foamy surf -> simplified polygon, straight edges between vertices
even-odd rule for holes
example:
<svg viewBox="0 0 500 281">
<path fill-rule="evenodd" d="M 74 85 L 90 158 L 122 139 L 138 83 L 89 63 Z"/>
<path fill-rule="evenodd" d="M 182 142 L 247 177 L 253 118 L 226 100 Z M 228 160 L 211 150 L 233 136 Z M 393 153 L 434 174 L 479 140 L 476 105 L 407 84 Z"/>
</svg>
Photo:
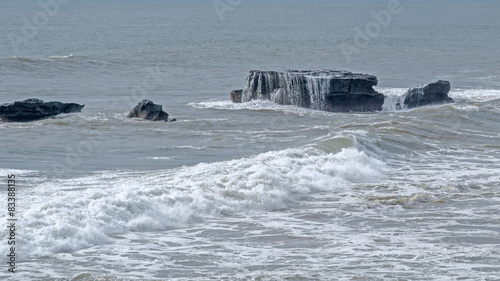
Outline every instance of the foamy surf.
<svg viewBox="0 0 500 281">
<path fill-rule="evenodd" d="M 68 54 L 70 55 L 58 55 L 47 57 L 50 59 L 66 59 L 73 58 L 76 56 L 72 54 Z"/>
<path fill-rule="evenodd" d="M 212 100 L 210 101 L 193 102 L 188 104 L 196 108 L 206 109 L 229 110 L 233 111 L 238 110 L 267 111 L 278 111 L 301 115 L 315 115 L 336 114 L 328 112 L 289 105 L 281 105 L 268 100 L 253 100 L 249 102 L 239 103 L 234 103 L 228 100 Z M 500 99 L 500 90 L 486 89 L 452 89 L 449 94 L 457 103 L 467 102 L 485 102 Z M 419 107 L 411 109 L 406 109 L 404 105 L 404 95 L 408 90 L 408 88 L 377 87 L 376 90 L 383 94 L 385 98 L 382 108 L 382 112 L 410 111 L 419 109 Z"/>
<path fill-rule="evenodd" d="M 353 183 L 377 182 L 384 175 L 386 167 L 384 163 L 354 148 L 345 148 L 337 153 L 330 153 L 312 147 L 267 152 L 253 157 L 221 162 L 203 164 L 171 170 L 147 173 L 106 172 L 79 178 L 47 180 L 26 189 L 23 195 L 24 201 L 20 219 L 23 227 L 23 236 L 19 238 L 19 260 L 25 260 L 53 253 L 71 252 L 92 246 L 113 243 L 114 236 L 138 231 L 143 232 L 160 231 L 200 222 L 209 217 L 263 211 L 283 210 L 295 205 L 302 198 L 318 192 L 334 192 L 348 188 Z M 4 243 L 0 249 L 6 250 Z"/>
<path fill-rule="evenodd" d="M 268 100 L 253 100 L 248 102 L 238 103 L 234 103 L 228 100 L 210 100 L 212 101 L 193 102 L 188 104 L 196 108 L 205 109 L 227 110 L 231 111 L 242 110 L 259 111 L 263 111 L 282 112 L 288 114 L 294 114 L 300 116 L 321 116 L 338 114 L 340 113 L 334 113 L 321 110 L 306 108 L 293 105 L 281 105 Z"/>
<path fill-rule="evenodd" d="M 4 169 L 0 168 L 0 175 L 20 175 L 24 176 L 31 175 L 36 173 L 38 172 L 34 170 L 30 170 L 12 169 Z"/>
<path fill-rule="evenodd" d="M 485 102 L 500 99 L 500 90 L 488 89 L 458 89 L 454 90 L 452 89 L 449 94 L 453 99 L 458 100 L 463 100 L 473 102 Z"/>
<path fill-rule="evenodd" d="M 263 111 L 261 110 L 278 111 L 291 110 L 296 111 L 296 108 L 301 108 L 296 106 L 292 106 L 280 105 L 271 101 L 267 100 L 253 100 L 249 102 L 239 103 L 234 103 L 228 100 L 216 100 L 188 103 L 192 106 L 198 108 L 210 109 L 231 110 L 248 110 Z"/>
</svg>

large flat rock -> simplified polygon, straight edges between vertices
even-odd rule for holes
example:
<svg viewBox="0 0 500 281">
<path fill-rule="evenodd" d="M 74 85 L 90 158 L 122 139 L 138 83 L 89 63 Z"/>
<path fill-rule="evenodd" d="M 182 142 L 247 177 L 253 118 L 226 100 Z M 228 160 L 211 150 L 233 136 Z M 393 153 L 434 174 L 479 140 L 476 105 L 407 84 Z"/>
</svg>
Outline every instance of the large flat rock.
<svg viewBox="0 0 500 281">
<path fill-rule="evenodd" d="M 345 71 L 325 70 L 302 71 L 294 70 L 283 72 L 254 70 L 250 72 L 246 82 L 246 87 L 241 94 L 241 103 L 257 99 L 267 99 L 283 105 L 295 105 L 314 109 L 325 110 L 335 112 L 357 112 L 380 111 L 384 102 L 384 96 L 372 88 L 378 83 L 376 76 Z M 232 96 L 232 100 L 238 102 L 240 97 L 233 92 Z"/>
</svg>

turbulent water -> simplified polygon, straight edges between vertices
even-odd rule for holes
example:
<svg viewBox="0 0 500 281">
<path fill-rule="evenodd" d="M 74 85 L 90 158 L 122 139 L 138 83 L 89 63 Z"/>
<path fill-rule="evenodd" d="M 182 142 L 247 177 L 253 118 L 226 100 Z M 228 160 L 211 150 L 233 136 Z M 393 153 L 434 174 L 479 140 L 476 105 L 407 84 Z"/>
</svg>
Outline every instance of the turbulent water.
<svg viewBox="0 0 500 281">
<path fill-rule="evenodd" d="M 373 14 L 387 9 L 388 2 L 256 1 L 221 1 L 105 2 L 63 1 L 47 10 L 35 1 L 0 2 L 0 104 L 31 98 L 86 104 L 82 112 L 28 123 L 0 123 L 0 160 L 2 223 L 7 224 L 7 175 L 16 175 L 16 274 L 8 272 L 8 229 L 2 229 L 0 279 L 12 280 L 500 280 L 500 103 L 499 2 L 400 3 L 401 12 L 392 14 L 376 35 L 359 45 L 358 31 L 375 22 Z M 376 75 L 380 83 L 376 90 L 387 96 L 383 112 L 355 114 L 332 113 L 258 100 L 234 105 L 229 100 L 230 90 L 244 88 L 249 69 L 284 71 L 288 69 L 340 69 Z M 451 81 L 453 104 L 395 110 L 400 96 L 409 88 L 440 79 Z M 151 99 L 178 121 L 171 123 L 126 119 L 126 115 L 143 98 Z M 346 55 L 341 46 L 357 48 L 357 55 Z"/>
</svg>

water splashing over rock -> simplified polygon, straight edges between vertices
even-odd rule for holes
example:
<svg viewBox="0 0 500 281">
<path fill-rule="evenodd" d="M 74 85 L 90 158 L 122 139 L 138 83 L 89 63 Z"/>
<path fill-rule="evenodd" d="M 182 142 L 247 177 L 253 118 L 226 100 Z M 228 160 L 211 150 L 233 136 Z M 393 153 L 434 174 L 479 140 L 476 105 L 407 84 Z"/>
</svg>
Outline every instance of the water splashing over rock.
<svg viewBox="0 0 500 281">
<path fill-rule="evenodd" d="M 303 71 L 294 70 L 285 72 L 265 71 L 251 71 L 246 82 L 246 86 L 241 95 L 241 101 L 246 102 L 257 99 L 267 99 L 283 105 L 296 105 L 309 108 L 337 112 L 348 112 L 381 111 L 384 100 L 384 96 L 373 89 L 373 86 L 377 85 L 377 78 L 372 75 L 353 73 L 346 71 L 323 70 L 309 71 Z"/>
<path fill-rule="evenodd" d="M 384 103 L 385 96 L 372 88 L 378 84 L 377 77 L 372 75 L 332 70 L 316 70 L 308 71 L 292 70 L 284 72 L 252 70 L 247 78 L 245 90 L 236 90 L 231 93 L 231 101 L 236 102 L 247 102 L 258 99 L 266 99 L 282 105 L 295 105 L 308 108 L 336 112 L 365 112 L 382 111 Z M 411 89 L 404 95 L 396 99 L 390 97 L 391 101 L 396 100 L 395 109 L 410 108 L 432 104 L 454 102 L 448 95 L 450 88 L 450 82 L 440 80 L 421 87 Z"/>
</svg>

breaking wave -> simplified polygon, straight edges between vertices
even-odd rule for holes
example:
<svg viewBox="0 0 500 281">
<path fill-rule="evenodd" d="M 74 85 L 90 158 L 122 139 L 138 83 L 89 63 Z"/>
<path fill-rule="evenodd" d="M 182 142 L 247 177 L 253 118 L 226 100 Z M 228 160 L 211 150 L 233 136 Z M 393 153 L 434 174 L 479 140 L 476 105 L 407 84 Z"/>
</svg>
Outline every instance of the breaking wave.
<svg viewBox="0 0 500 281">
<path fill-rule="evenodd" d="M 353 147 L 353 143 L 340 139 L 344 148 L 332 150 L 325 146 L 319 148 L 307 147 L 268 152 L 251 157 L 207 164 L 203 163 L 193 166 L 144 174 L 136 172 L 104 172 L 79 178 L 46 180 L 24 191 L 36 193 L 37 197 L 24 194 L 24 202 L 23 236 L 19 238 L 19 252 L 27 255 L 19 259 L 44 256 L 50 253 L 71 252 L 96 245 L 111 243 L 116 235 L 137 231 L 160 231 L 198 222 L 208 216 L 220 216 L 258 211 L 275 211 L 289 208 L 305 197 L 321 191 L 333 192 L 347 188 L 353 183 L 377 182 L 384 174 L 386 167 L 384 163 Z M 6 243 L 0 247 L 5 252 Z"/>
</svg>

